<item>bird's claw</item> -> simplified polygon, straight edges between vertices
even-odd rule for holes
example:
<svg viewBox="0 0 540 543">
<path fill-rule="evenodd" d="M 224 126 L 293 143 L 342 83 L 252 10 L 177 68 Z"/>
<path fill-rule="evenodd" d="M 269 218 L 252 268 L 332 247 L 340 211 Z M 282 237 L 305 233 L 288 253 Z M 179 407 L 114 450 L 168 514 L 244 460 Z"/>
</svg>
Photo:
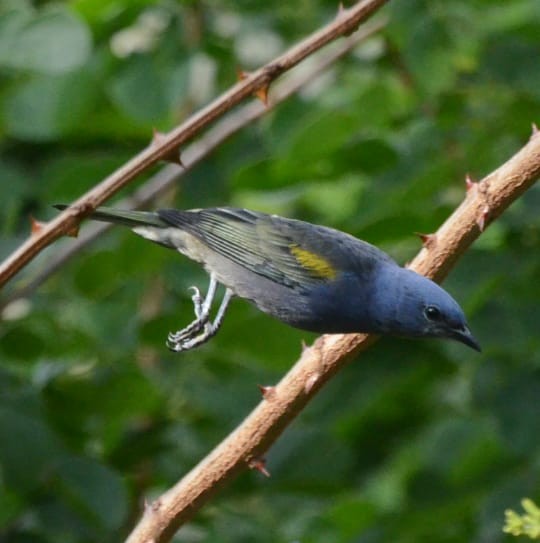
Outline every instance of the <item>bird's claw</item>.
<svg viewBox="0 0 540 543">
<path fill-rule="evenodd" d="M 216 334 L 221 325 L 229 302 L 233 294 L 229 289 L 227 289 L 214 321 L 210 323 L 210 308 L 215 292 L 216 283 L 215 279 L 211 276 L 211 282 L 207 296 L 203 303 L 198 287 L 190 287 L 194 292 L 192 297 L 196 319 L 184 328 L 176 332 L 170 332 L 167 338 L 166 345 L 172 352 L 180 352 L 188 350 L 203 344 Z"/>
<path fill-rule="evenodd" d="M 206 322 L 202 333 L 198 334 L 198 331 L 195 331 L 191 334 L 182 334 L 183 330 L 176 333 L 169 333 L 166 345 L 168 349 L 174 352 L 180 352 L 189 350 L 204 343 L 213 336 L 217 332 L 217 328 L 214 328 L 210 322 Z"/>
</svg>

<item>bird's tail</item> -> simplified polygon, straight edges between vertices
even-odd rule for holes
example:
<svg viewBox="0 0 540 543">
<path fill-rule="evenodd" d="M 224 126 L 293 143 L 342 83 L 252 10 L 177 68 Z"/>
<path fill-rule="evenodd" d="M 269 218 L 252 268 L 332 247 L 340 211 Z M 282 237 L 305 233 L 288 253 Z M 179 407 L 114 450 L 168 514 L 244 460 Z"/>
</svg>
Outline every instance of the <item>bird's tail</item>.
<svg viewBox="0 0 540 543">
<path fill-rule="evenodd" d="M 89 217 L 90 219 L 118 224 L 133 228 L 144 226 L 151 226 L 161 228 L 168 226 L 159 218 L 158 213 L 141 211 L 121 210 L 104 207 L 98 207 Z M 63 210 L 69 207 L 68 205 L 60 204 L 53 205 L 56 209 Z"/>
</svg>

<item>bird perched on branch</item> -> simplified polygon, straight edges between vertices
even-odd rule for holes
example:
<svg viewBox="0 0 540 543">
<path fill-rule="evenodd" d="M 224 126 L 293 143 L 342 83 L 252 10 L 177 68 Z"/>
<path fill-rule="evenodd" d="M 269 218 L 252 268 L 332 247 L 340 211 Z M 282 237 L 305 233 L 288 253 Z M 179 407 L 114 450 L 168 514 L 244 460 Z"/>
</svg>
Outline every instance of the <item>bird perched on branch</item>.
<svg viewBox="0 0 540 543">
<path fill-rule="evenodd" d="M 168 248 L 176 250 L 202 265 L 210 276 L 210 283 L 204 299 L 197 287 L 192 287 L 195 318 L 187 327 L 168 335 L 167 345 L 172 351 L 180 352 L 199 346 L 215 335 L 222 323 L 231 297 L 236 296 L 250 300 L 261 310 L 294 327 L 320 333 L 344 333 L 359 332 L 414 337 L 452 338 L 480 352 L 480 346 L 469 330 L 463 311 L 450 295 L 431 280 L 400 266 L 381 250 L 348 234 L 326 227 L 254 211 L 227 207 L 190 210 L 165 209 L 154 212 L 116 210 L 102 207 L 91 215 L 92 219 L 120 224 L 131 228 L 136 234 Z M 215 317 L 211 319 L 211 309 L 219 283 L 225 286 L 225 293 Z M 55 206 L 62 210 L 68 206 Z"/>
</svg>

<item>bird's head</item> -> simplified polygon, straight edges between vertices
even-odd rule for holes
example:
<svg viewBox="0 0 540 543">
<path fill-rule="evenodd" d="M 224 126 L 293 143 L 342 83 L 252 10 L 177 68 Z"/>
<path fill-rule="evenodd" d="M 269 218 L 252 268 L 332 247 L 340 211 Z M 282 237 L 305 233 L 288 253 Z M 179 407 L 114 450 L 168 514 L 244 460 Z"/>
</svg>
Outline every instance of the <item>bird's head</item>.
<svg viewBox="0 0 540 543">
<path fill-rule="evenodd" d="M 482 350 L 479 344 L 470 331 L 463 311 L 456 301 L 444 290 L 438 285 L 429 279 L 405 268 L 392 267 L 382 271 L 378 282 L 379 286 L 376 304 L 377 319 L 384 333 L 406 336 L 444 338 L 456 340 L 478 351 Z M 391 277 L 384 277 L 387 273 Z"/>
</svg>

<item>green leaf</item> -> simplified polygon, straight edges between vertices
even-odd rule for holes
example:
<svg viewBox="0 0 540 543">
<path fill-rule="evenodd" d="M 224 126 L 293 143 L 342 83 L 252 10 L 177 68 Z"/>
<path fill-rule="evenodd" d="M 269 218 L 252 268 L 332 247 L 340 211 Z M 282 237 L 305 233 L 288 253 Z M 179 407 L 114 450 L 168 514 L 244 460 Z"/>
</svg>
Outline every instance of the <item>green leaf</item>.
<svg viewBox="0 0 540 543">
<path fill-rule="evenodd" d="M 1 349 L 4 354 L 10 357 L 24 361 L 34 360 L 43 351 L 44 345 L 43 339 L 29 326 L 14 324 L 3 334 L 1 345 Z"/>
<path fill-rule="evenodd" d="M 146 56 L 140 56 L 130 60 L 128 64 L 119 74 L 115 76 L 109 84 L 109 93 L 116 106 L 127 116 L 139 122 L 148 123 L 158 123 L 167 115 L 168 107 L 166 89 L 164 89 L 165 81 L 152 59 Z"/>
<path fill-rule="evenodd" d="M 79 457 L 69 457 L 58 465 L 58 471 L 59 481 L 67 501 L 74 507 L 89 515 L 92 520 L 96 521 L 107 531 L 117 530 L 124 520 L 127 510 L 127 495 L 125 486 L 119 475 L 109 468 L 91 459 Z"/>
<path fill-rule="evenodd" d="M 35 76 L 21 84 L 12 87 L 8 96 L 4 103 L 4 113 L 7 133 L 12 137 L 27 141 L 48 141 L 57 139 L 66 134 L 78 129 L 94 104 L 96 96 L 96 81 L 91 71 L 83 70 L 64 75 L 54 76 Z"/>
<path fill-rule="evenodd" d="M 19 492 L 25 492 L 37 488 L 49 474 L 62 450 L 57 441 L 44 420 L 34 414 L 24 413 L 13 404 L 3 403 L 0 407 L 0 465 L 2 469 L 2 477 L 8 487 Z"/>
<path fill-rule="evenodd" d="M 5 67 L 22 70 L 51 74 L 58 74 L 68 72 L 80 67 L 88 60 L 92 46 L 90 33 L 85 23 L 74 13 L 65 6 L 48 7 L 37 13 L 20 9 L 9 11 L 0 15 L 0 67 Z"/>
</svg>

